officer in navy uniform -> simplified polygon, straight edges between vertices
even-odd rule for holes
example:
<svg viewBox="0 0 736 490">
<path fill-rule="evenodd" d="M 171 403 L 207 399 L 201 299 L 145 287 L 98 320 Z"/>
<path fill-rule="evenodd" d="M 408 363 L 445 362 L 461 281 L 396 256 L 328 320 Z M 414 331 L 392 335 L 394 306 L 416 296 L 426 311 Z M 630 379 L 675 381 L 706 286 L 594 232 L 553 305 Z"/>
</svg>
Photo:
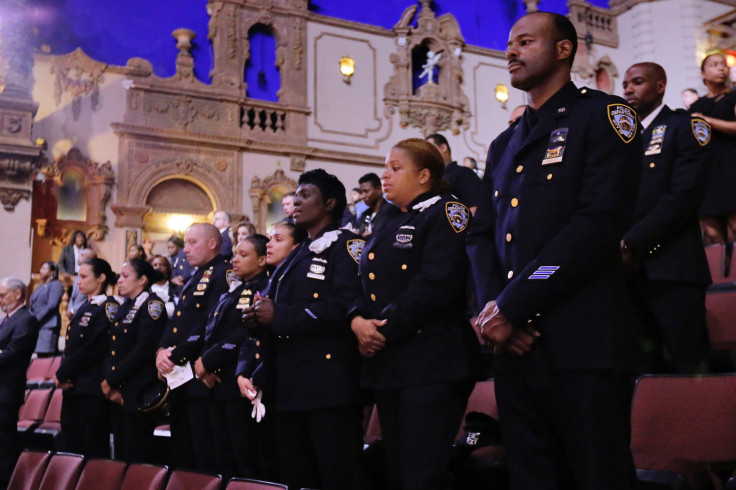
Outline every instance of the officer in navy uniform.
<svg viewBox="0 0 736 490">
<path fill-rule="evenodd" d="M 352 327 L 359 341 L 361 353 L 365 356 L 361 384 L 372 391 L 375 398 L 388 462 L 390 489 L 443 489 L 452 487 L 449 468 L 454 439 L 461 424 L 468 398 L 476 381 L 483 375 L 479 341 L 465 315 L 465 289 L 468 271 L 468 261 L 465 251 L 466 229 L 471 216 L 468 208 L 453 196 L 443 193 L 448 184 L 442 178 L 444 167 L 441 155 L 435 146 L 424 140 L 415 138 L 398 142 L 389 154 L 383 176 L 386 198 L 395 204 L 384 226 L 366 245 L 360 260 L 362 296 L 351 311 Z"/>
<path fill-rule="evenodd" d="M 170 260 L 172 267 L 172 277 L 171 282 L 177 286 L 177 298 L 182 288 L 194 272 L 194 268 L 189 263 L 184 252 L 184 242 L 180 237 L 173 235 L 168 239 L 167 246 Z"/>
<path fill-rule="evenodd" d="M 337 228 L 346 203 L 345 190 L 340 180 L 321 169 L 304 172 L 300 177 L 295 202 L 295 225 L 308 231 L 309 239 L 301 243 L 276 270 L 265 297 L 257 296 L 255 306 L 246 312 L 247 319 L 268 327 L 274 338 L 274 355 L 272 359 L 275 388 L 274 410 L 280 481 L 292 488 L 355 489 L 364 486 L 361 469 L 362 445 L 362 412 L 359 399 L 359 357 L 357 343 L 351 331 L 347 317 L 348 308 L 359 296 L 358 259 L 366 241 L 351 232 Z"/>
<path fill-rule="evenodd" d="M 426 140 L 435 145 L 439 150 L 445 164 L 445 169 L 444 178 L 450 185 L 449 192 L 454 195 L 465 205 L 469 208 L 472 214 L 475 213 L 483 191 L 481 181 L 477 174 L 472 170 L 464 166 L 460 166 L 452 159 L 451 150 L 449 143 L 443 135 L 437 133 L 426 136 Z"/>
<path fill-rule="evenodd" d="M 634 212 L 634 224 L 625 234 L 621 243 L 623 262 L 630 274 L 628 285 L 642 347 L 647 361 L 641 374 L 665 371 L 667 366 L 680 374 L 705 372 L 709 347 L 706 327 L 705 290 L 711 281 L 698 218 L 698 211 L 707 187 L 710 127 L 702 118 L 693 118 L 686 112 L 674 111 L 662 103 L 667 81 L 664 69 L 656 63 L 637 63 L 628 69 L 623 81 L 624 97 L 640 116 L 644 145 L 641 182 Z M 668 359 L 663 359 L 663 347 L 667 350 Z"/>
<path fill-rule="evenodd" d="M 60 419 L 59 450 L 100 458 L 109 457 L 109 437 L 110 429 L 108 404 L 100 389 L 100 384 L 103 379 L 104 361 L 109 342 L 108 331 L 120 305 L 113 297 L 105 294 L 107 287 L 115 284 L 117 277 L 107 262 L 96 257 L 82 263 L 79 268 L 78 283 L 85 300 L 75 313 L 66 331 L 66 343 L 61 362 L 55 376 L 55 385 L 64 391 Z M 88 291 L 91 286 L 97 290 Z"/>
<path fill-rule="evenodd" d="M 109 332 L 109 344 L 104 360 L 104 378 L 101 384 L 102 392 L 112 404 L 111 420 L 115 451 L 115 458 L 129 462 L 155 462 L 155 442 L 153 432 L 157 422 L 154 413 L 143 413 L 138 410 L 138 399 L 140 392 L 157 379 L 157 372 L 151 361 L 156 351 L 157 342 L 168 320 L 164 304 L 155 294 L 150 293 L 150 285 L 160 279 L 160 274 L 146 260 L 134 259 L 123 264 L 118 282 L 118 293 L 126 299 L 118 309 Z"/>
<path fill-rule="evenodd" d="M 264 235 L 250 235 L 240 242 L 234 250 L 233 267 L 233 279 L 228 293 L 223 296 L 209 316 L 206 328 L 204 352 L 194 365 L 196 373 L 210 389 L 210 413 L 217 466 L 215 470 L 227 479 L 233 476 L 252 478 L 266 478 L 259 469 L 272 462 L 257 463 L 266 455 L 262 455 L 259 447 L 256 422 L 251 416 L 252 404 L 243 399 L 237 383 L 236 367 L 241 344 L 251 340 L 242 318 L 243 311 L 252 304 L 255 294 L 266 289 L 269 277 L 266 268 L 266 244 L 268 240 Z"/>
<path fill-rule="evenodd" d="M 208 315 L 212 311 L 222 295 L 228 291 L 228 277 L 231 262 L 220 254 L 221 236 L 217 227 L 207 223 L 194 223 L 186 232 L 184 249 L 191 265 L 198 268 L 185 285 L 173 316 L 163 334 L 159 343 L 160 348 L 156 356 L 156 366 L 161 376 L 171 372 L 174 366 L 191 367 L 202 352 Z M 200 379 L 191 379 L 171 392 L 170 398 L 171 414 L 172 458 L 175 465 L 212 472 L 215 464 L 211 429 L 209 421 L 208 390 Z"/>
<path fill-rule="evenodd" d="M 518 19 L 509 33 L 507 56 L 512 86 L 527 92 L 528 106 L 520 121 L 503 132 L 491 145 L 484 177 L 493 194 L 482 202 L 468 233 L 469 253 L 477 282 L 479 304 L 486 304 L 477 321 L 483 337 L 495 350 L 495 389 L 506 449 L 511 488 L 628 489 L 635 487 L 635 473 L 629 448 L 630 362 L 634 345 L 626 314 L 626 297 L 619 242 L 629 222 L 639 180 L 641 150 L 636 113 L 619 98 L 586 88 L 578 89 L 571 81 L 571 69 L 577 45 L 577 31 L 566 17 L 546 12 L 535 12 Z"/>
</svg>

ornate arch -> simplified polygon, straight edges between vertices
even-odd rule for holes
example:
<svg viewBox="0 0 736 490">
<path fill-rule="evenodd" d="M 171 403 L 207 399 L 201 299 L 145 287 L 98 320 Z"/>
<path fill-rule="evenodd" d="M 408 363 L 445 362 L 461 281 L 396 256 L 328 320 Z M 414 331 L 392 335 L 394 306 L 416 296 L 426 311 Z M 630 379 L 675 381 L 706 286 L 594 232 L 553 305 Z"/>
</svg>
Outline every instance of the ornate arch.
<svg viewBox="0 0 736 490">
<path fill-rule="evenodd" d="M 275 189 L 284 189 L 288 191 L 295 191 L 297 187 L 297 182 L 285 175 L 284 170 L 280 168 L 275 171 L 273 175 L 263 178 L 256 176 L 251 180 L 251 187 L 249 192 L 252 202 L 252 206 L 254 215 L 255 225 L 259 233 L 266 233 L 268 225 L 268 208 L 272 194 Z"/>
</svg>

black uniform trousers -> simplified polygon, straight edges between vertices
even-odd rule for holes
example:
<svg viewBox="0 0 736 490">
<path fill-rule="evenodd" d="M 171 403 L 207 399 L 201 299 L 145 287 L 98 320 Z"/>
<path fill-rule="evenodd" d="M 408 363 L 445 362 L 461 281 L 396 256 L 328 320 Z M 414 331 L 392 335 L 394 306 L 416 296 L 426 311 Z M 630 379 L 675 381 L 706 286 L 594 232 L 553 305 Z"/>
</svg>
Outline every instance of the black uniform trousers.
<svg viewBox="0 0 736 490">
<path fill-rule="evenodd" d="M 276 411 L 275 429 L 277 444 L 279 476 L 279 481 L 288 485 L 289 489 L 318 488 L 325 490 L 348 490 L 365 488 L 362 467 L 362 407 L 355 405 L 348 405 L 304 411 Z"/>
<path fill-rule="evenodd" d="M 510 489 L 515 490 L 629 490 L 636 487 L 636 477 L 628 448 L 630 443 L 630 408 L 634 382 L 631 376 L 604 370 L 573 370 L 523 369 L 498 371 L 495 378 L 495 389 L 510 474 Z"/>
<path fill-rule="evenodd" d="M 110 403 L 110 417 L 114 443 L 115 459 L 125 461 L 129 463 L 156 463 L 155 438 L 153 433 L 156 426 L 156 414 L 122 410 L 119 406 Z"/>
<path fill-rule="evenodd" d="M 263 478 L 258 471 L 258 442 L 256 422 L 251 416 L 252 406 L 246 399 L 238 400 L 209 400 L 209 410 L 214 444 L 215 458 L 215 471 L 223 476 L 223 480 L 226 481 L 233 476 L 248 478 Z"/>
<path fill-rule="evenodd" d="M 452 476 L 448 473 L 454 440 L 461 425 L 467 402 L 475 383 L 472 379 L 452 382 L 433 384 L 413 385 L 398 389 L 374 389 L 374 394 L 387 458 L 389 489 L 416 490 L 444 489 L 452 487 Z"/>
<path fill-rule="evenodd" d="M 203 471 L 214 471 L 215 466 L 214 451 L 211 428 L 208 402 L 206 398 L 189 397 L 183 390 L 187 389 L 183 386 L 173 390 L 170 394 L 170 419 L 172 464 L 178 467 L 188 468 Z"/>
<path fill-rule="evenodd" d="M 89 458 L 110 458 L 110 421 L 109 402 L 103 398 L 99 396 L 69 394 L 65 392 L 63 396 L 60 421 L 61 425 L 61 431 L 59 435 L 59 447 L 61 451 L 82 454 Z"/>
<path fill-rule="evenodd" d="M 12 403 L 4 403 L 0 405 L 0 488 L 4 489 L 8 484 L 13 472 L 20 450 L 19 440 L 17 430 L 18 414 L 20 405 Z"/>
<path fill-rule="evenodd" d="M 632 308 L 632 317 L 636 323 L 636 334 L 642 358 L 637 374 L 660 373 L 673 371 L 679 374 L 697 374 L 703 372 L 706 368 L 709 345 L 706 323 L 705 296 L 705 285 L 681 282 L 646 280 L 642 275 L 631 279 L 628 285 L 629 297 Z"/>
</svg>

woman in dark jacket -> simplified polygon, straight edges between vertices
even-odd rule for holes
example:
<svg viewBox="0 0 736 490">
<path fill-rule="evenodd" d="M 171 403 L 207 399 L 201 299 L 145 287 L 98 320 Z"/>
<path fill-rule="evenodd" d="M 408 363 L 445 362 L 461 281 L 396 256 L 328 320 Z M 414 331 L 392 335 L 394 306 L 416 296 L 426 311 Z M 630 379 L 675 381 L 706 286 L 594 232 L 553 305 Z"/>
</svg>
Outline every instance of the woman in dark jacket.
<svg viewBox="0 0 736 490">
<path fill-rule="evenodd" d="M 105 260 L 94 258 L 83 263 L 79 269 L 78 280 L 79 290 L 87 299 L 71 319 L 66 335 L 66 347 L 54 381 L 56 386 L 63 390 L 61 417 L 60 450 L 82 454 L 88 457 L 109 457 L 109 415 L 107 403 L 99 388 L 103 378 L 103 361 L 108 348 L 108 330 L 119 306 L 113 297 L 106 295 L 107 288 L 116 282 L 117 276 Z"/>
<path fill-rule="evenodd" d="M 41 357 L 55 355 L 58 351 L 58 345 L 61 323 L 59 307 L 63 293 L 63 285 L 58 279 L 58 268 L 55 262 L 47 261 L 42 264 L 39 275 L 42 282 L 33 292 L 30 297 L 30 306 L 31 312 L 38 322 L 39 332 L 35 352 Z"/>
<path fill-rule="evenodd" d="M 467 402 L 475 382 L 482 373 L 479 343 L 465 314 L 468 261 L 465 251 L 465 232 L 470 216 L 469 209 L 446 192 L 447 184 L 442 177 L 444 170 L 442 156 L 432 144 L 422 139 L 410 139 L 399 142 L 389 153 L 383 175 L 385 197 L 395 205 L 384 226 L 365 247 L 360 260 L 362 296 L 351 313 L 351 326 L 358 339 L 361 354 L 366 358 L 363 365 L 362 385 L 372 390 L 375 398 L 388 462 L 390 488 L 395 489 L 443 489 L 451 486 L 449 466 L 454 438 L 460 426 Z"/>
<path fill-rule="evenodd" d="M 138 411 L 138 395 L 144 388 L 157 381 L 157 372 L 154 361 L 160 338 L 167 320 L 167 316 L 164 303 L 154 294 L 149 293 L 151 285 L 161 279 L 160 273 L 143 259 L 133 259 L 123 265 L 118 283 L 118 293 L 126 299 L 119 308 L 109 333 L 110 341 L 104 364 L 104 378 L 101 383 L 102 393 L 114 404 L 111 417 L 115 446 L 115 457 L 126 461 L 153 462 L 155 414 Z"/>
</svg>

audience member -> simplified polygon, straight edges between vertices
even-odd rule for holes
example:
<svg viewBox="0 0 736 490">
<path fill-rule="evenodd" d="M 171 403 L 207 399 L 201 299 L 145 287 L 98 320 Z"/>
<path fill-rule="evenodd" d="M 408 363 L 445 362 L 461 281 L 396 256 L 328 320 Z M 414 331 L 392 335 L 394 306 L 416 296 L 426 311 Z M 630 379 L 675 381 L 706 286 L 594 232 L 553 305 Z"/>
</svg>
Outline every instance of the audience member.
<svg viewBox="0 0 736 490">
<path fill-rule="evenodd" d="M 282 208 L 285 216 L 284 220 L 288 222 L 293 222 L 294 204 L 295 196 L 295 192 L 287 192 L 282 198 Z"/>
<path fill-rule="evenodd" d="M 248 221 L 244 221 L 239 223 L 236 227 L 236 244 L 240 242 L 249 236 L 257 234 L 256 228 L 253 224 Z"/>
<path fill-rule="evenodd" d="M 233 256 L 232 230 L 230 229 L 231 219 L 230 215 L 222 209 L 214 213 L 213 224 L 220 232 L 222 241 L 219 253 L 229 260 Z"/>
<path fill-rule="evenodd" d="M 69 245 L 63 246 L 59 262 L 59 267 L 62 273 L 71 276 L 76 275 L 79 267 L 79 255 L 82 249 L 87 248 L 87 239 L 85 233 L 80 230 L 75 230 L 72 234 Z"/>
<path fill-rule="evenodd" d="M 31 294 L 29 304 L 32 314 L 36 319 L 38 326 L 38 338 L 35 351 L 40 357 L 56 355 L 59 351 L 59 337 L 61 325 L 61 318 L 59 308 L 63 294 L 63 285 L 58 279 L 58 269 L 56 263 L 47 261 L 42 264 L 39 273 L 40 283 Z"/>
<path fill-rule="evenodd" d="M 184 243 L 183 239 L 173 234 L 167 241 L 167 248 L 172 268 L 172 277 L 171 282 L 181 288 L 189 279 L 194 272 L 194 268 L 190 265 L 184 252 Z"/>
<path fill-rule="evenodd" d="M 357 229 L 357 233 L 365 238 L 367 238 L 376 233 L 382 228 L 393 205 L 384 199 L 381 186 L 381 179 L 374 173 L 367 173 L 359 179 L 360 189 L 363 201 L 368 207 L 356 220 Z"/>
<path fill-rule="evenodd" d="M 151 266 L 161 274 L 161 279 L 155 283 L 151 285 L 151 292 L 156 294 L 164 303 L 166 307 L 167 316 L 169 319 L 173 316 L 175 308 L 175 304 L 178 300 L 177 293 L 177 286 L 171 282 L 172 267 L 167 258 L 161 255 L 152 255 Z"/>
<path fill-rule="evenodd" d="M 78 285 L 78 277 L 75 277 L 72 287 L 72 292 L 70 296 L 66 313 L 67 318 L 71 319 L 76 311 L 87 301 L 87 295 L 80 293 Z M 90 248 L 86 248 L 81 251 L 78 261 L 81 269 L 81 264 L 92 258 L 97 258 L 96 252 Z"/>
<path fill-rule="evenodd" d="M 445 166 L 445 170 L 443 178 L 449 182 L 450 186 L 449 192 L 457 197 L 463 204 L 467 206 L 473 215 L 481 198 L 483 190 L 479 177 L 471 170 L 465 167 L 462 167 L 452 160 L 451 150 L 447 139 L 441 134 L 435 133 L 426 137 L 426 140 L 430 142 L 436 146 L 442 155 Z"/>
</svg>

